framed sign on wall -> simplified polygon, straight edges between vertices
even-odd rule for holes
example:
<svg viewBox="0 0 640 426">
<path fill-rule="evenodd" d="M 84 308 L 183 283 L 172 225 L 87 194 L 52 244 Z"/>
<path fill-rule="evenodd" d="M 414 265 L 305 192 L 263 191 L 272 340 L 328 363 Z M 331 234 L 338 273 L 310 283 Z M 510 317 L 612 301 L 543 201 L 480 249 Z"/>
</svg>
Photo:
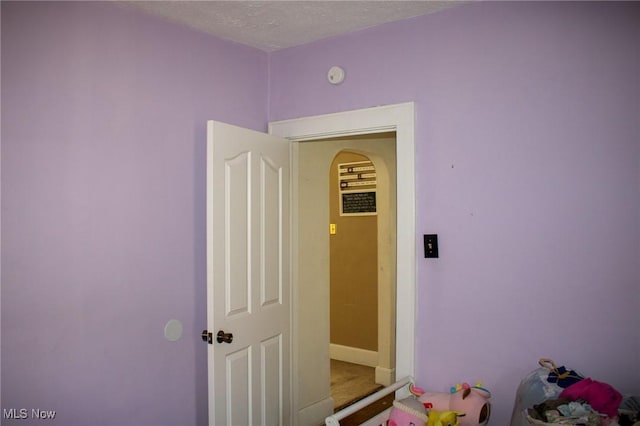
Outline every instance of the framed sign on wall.
<svg viewBox="0 0 640 426">
<path fill-rule="evenodd" d="M 376 188 L 377 184 L 375 167 L 371 161 L 361 161 L 357 162 L 343 163 L 338 164 L 340 216 L 356 216 L 377 215 L 376 198 Z"/>
</svg>

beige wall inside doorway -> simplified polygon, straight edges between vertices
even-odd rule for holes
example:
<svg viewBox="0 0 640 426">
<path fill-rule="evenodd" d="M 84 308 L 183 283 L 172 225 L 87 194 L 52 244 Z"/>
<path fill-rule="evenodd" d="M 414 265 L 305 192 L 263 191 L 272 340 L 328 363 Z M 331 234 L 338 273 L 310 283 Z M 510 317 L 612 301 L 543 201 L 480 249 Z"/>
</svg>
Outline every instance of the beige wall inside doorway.
<svg viewBox="0 0 640 426">
<path fill-rule="evenodd" d="M 328 141 L 299 142 L 294 145 L 294 154 L 297 158 L 297 188 L 293 198 L 298 200 L 298 221 L 295 225 L 298 230 L 297 250 L 299 267 L 294 271 L 298 287 L 295 296 L 298 355 L 295 374 L 298 380 L 298 404 L 302 424 L 305 418 L 314 418 L 316 413 L 332 410 L 333 404 L 330 396 L 329 369 L 329 225 L 330 221 L 328 201 L 329 197 L 328 170 L 335 155 L 342 150 L 348 150 L 366 155 L 375 163 L 377 171 L 388 174 L 386 185 L 394 205 L 387 206 L 385 213 L 379 214 L 378 221 L 386 226 L 389 237 L 384 240 L 387 261 L 378 265 L 379 273 L 388 284 L 380 299 L 379 310 L 390 318 L 395 318 L 395 286 L 396 268 L 395 245 L 396 213 L 395 205 L 396 171 L 396 154 L 395 133 L 371 135 L 332 139 Z M 395 352 L 395 328 L 389 323 L 379 336 L 379 341 L 387 345 L 379 353 L 379 362 L 387 366 L 387 374 L 394 380 Z"/>
<path fill-rule="evenodd" d="M 341 215 L 339 171 L 340 164 L 370 161 L 367 156 L 350 151 L 341 151 L 335 157 L 328 172 L 330 176 L 329 191 L 330 222 L 335 226 L 335 233 L 330 236 L 330 344 L 376 352 L 378 348 L 378 249 L 377 214 L 353 215 Z M 378 202 L 380 194 L 376 194 Z"/>
</svg>

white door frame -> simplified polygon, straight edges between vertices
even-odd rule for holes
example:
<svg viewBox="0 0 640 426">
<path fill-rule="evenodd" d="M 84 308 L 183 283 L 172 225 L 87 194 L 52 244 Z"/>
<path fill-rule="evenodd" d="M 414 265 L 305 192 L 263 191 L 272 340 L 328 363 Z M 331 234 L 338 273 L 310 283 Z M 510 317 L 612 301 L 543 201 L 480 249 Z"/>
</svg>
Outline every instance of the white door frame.
<svg viewBox="0 0 640 426">
<path fill-rule="evenodd" d="M 416 282 L 416 246 L 417 242 L 415 220 L 415 103 L 405 103 L 273 122 L 269 122 L 269 133 L 299 142 L 345 136 L 380 133 L 392 131 L 396 131 L 397 196 L 397 261 L 396 336 L 396 376 L 398 380 L 407 376 L 414 377 L 414 357 Z M 292 327 L 293 360 L 297 359 L 297 342 L 296 327 Z M 297 217 L 296 203 L 292 202 L 292 217 Z M 296 250 L 292 250 L 292 265 L 296 264 Z M 292 283 L 293 292 L 296 292 L 297 284 L 295 278 Z M 292 408 L 298 410 L 297 403 L 293 401 Z M 296 380 L 293 380 L 293 390 L 297 387 Z M 291 394 L 296 395 L 295 389 Z"/>
</svg>

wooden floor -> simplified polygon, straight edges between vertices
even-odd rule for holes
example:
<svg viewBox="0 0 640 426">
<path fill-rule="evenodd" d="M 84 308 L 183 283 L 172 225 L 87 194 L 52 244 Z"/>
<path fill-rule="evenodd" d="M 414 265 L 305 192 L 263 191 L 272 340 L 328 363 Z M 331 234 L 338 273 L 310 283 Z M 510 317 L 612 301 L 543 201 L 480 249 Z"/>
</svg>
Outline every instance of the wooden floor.
<svg viewBox="0 0 640 426">
<path fill-rule="evenodd" d="M 345 407 L 358 401 L 384 387 L 375 383 L 375 369 L 372 367 L 363 366 L 335 360 L 331 360 L 331 388 L 336 412 Z M 391 395 L 365 408 L 342 420 L 340 424 L 344 426 L 351 426 L 358 425 L 378 413 L 391 406 L 393 402 L 393 393 Z"/>
</svg>

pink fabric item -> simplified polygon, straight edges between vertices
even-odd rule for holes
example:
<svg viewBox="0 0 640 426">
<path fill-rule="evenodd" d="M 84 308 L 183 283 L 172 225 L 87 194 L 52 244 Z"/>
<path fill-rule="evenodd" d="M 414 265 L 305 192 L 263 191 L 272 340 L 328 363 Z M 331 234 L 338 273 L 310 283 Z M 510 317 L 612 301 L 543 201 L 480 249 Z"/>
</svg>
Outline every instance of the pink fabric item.
<svg viewBox="0 0 640 426">
<path fill-rule="evenodd" d="M 427 421 L 426 409 L 424 407 L 417 399 L 411 397 L 400 401 L 397 400 L 393 401 L 393 405 L 388 422 L 388 426 L 414 426 L 425 425 Z"/>
<path fill-rule="evenodd" d="M 582 399 L 589 403 L 592 408 L 600 413 L 613 417 L 618 416 L 618 409 L 622 399 L 622 395 L 610 385 L 595 381 L 589 378 L 586 378 L 564 389 L 559 396 L 559 398 L 567 398 L 573 400 Z"/>
</svg>

